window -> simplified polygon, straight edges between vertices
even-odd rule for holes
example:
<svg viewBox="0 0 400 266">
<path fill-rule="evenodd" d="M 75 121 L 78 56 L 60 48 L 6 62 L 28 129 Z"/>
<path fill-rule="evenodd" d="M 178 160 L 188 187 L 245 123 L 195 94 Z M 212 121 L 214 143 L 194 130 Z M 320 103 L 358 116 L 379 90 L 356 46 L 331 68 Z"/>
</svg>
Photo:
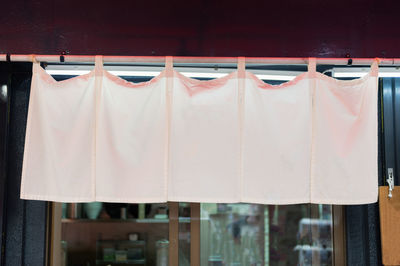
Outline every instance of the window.
<svg viewBox="0 0 400 266">
<path fill-rule="evenodd" d="M 191 265 L 244 265 L 254 266 L 293 265 L 334 265 L 334 234 L 339 235 L 344 232 L 334 232 L 332 206 L 307 204 L 289 205 L 229 204 L 198 203 L 140 204 L 95 203 L 62 204 L 53 203 L 51 251 L 51 265 L 156 265 L 178 265 L 182 266 Z M 344 250 L 344 245 L 336 248 Z"/>
</svg>

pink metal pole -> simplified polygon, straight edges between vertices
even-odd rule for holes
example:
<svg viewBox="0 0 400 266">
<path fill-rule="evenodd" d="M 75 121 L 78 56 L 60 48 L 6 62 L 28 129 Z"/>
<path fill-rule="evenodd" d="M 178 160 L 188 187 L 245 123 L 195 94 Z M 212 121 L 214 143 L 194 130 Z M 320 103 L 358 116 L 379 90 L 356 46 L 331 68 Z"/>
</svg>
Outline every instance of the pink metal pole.
<svg viewBox="0 0 400 266">
<path fill-rule="evenodd" d="M 307 64 L 309 58 L 305 57 L 245 57 L 246 64 L 272 64 L 276 65 L 285 64 L 289 65 L 292 64 Z M 103 56 L 103 61 L 110 63 L 165 63 L 165 56 Z M 217 64 L 228 63 L 237 63 L 237 57 L 189 57 L 177 56 L 173 58 L 174 63 L 213 63 Z M 34 57 L 39 62 L 51 62 L 53 63 L 60 62 L 60 55 L 24 55 L 12 54 L 9 59 L 14 62 L 32 62 Z M 96 56 L 92 55 L 64 55 L 65 62 L 94 62 Z M 320 65 L 326 64 L 333 65 L 347 65 L 348 61 L 348 58 L 317 58 L 317 63 Z M 370 65 L 374 60 L 374 58 L 352 58 L 352 65 Z M 400 65 L 400 58 L 380 58 L 380 65 Z M 6 61 L 6 54 L 0 54 L 0 61 Z"/>
</svg>

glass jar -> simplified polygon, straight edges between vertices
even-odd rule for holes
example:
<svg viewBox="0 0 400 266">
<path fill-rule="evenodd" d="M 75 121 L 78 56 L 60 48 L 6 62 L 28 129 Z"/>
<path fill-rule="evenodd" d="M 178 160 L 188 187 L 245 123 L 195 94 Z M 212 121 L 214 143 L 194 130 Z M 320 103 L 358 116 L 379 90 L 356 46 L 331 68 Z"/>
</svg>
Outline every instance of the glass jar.
<svg viewBox="0 0 400 266">
<path fill-rule="evenodd" d="M 159 266 L 168 266 L 168 261 L 169 255 L 168 257 L 169 251 L 169 242 L 168 240 L 162 239 L 163 240 L 159 240 L 156 242 L 157 256 L 157 261 L 156 265 Z"/>
</svg>

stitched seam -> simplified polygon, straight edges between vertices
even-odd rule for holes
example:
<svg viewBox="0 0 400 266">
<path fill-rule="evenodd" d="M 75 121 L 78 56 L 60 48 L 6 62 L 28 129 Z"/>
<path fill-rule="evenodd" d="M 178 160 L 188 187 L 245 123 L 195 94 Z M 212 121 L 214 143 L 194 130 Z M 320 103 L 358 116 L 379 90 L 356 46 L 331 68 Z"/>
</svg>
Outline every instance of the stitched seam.
<svg viewBox="0 0 400 266">
<path fill-rule="evenodd" d="M 316 81 L 316 66 L 314 61 L 313 64 L 312 69 L 309 70 L 312 74 L 310 78 L 311 84 L 310 83 L 311 91 L 311 144 L 310 151 L 311 149 L 310 156 L 310 169 L 309 190 L 310 202 L 313 202 L 313 195 L 312 197 L 313 191 L 314 174 L 315 160 L 315 111 L 316 113 L 315 106 Z"/>
<path fill-rule="evenodd" d="M 174 75 L 169 62 L 167 56 L 166 61 L 166 93 L 166 119 L 165 140 L 164 173 L 164 187 L 165 193 L 164 191 L 165 200 L 168 201 L 169 195 L 169 189 L 171 181 L 170 178 L 170 142 L 172 114 L 171 115 L 172 101 L 172 93 L 173 81 Z"/>
<path fill-rule="evenodd" d="M 92 193 L 93 201 L 96 201 L 96 188 L 97 168 L 97 135 L 98 131 L 99 109 L 99 104 L 101 93 L 103 77 L 103 70 L 102 65 L 97 64 L 101 63 L 96 60 L 95 64 L 95 110 L 94 129 L 93 146 L 92 153 L 93 151 L 92 158 Z"/>
<path fill-rule="evenodd" d="M 239 197 L 239 201 L 241 201 L 243 196 L 244 174 L 243 148 L 244 148 L 243 138 L 244 122 L 244 94 L 245 78 L 240 75 L 238 78 L 238 83 L 239 81 L 238 88 L 238 95 L 239 127 L 239 193 L 240 193 Z M 241 72 L 244 70 L 240 70 Z"/>
</svg>

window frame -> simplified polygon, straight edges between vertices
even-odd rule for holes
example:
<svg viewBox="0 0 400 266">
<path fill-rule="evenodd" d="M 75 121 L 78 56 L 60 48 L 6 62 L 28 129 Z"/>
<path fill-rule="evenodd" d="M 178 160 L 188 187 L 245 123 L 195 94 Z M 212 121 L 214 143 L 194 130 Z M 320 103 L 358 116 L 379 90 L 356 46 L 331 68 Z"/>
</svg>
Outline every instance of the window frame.
<svg viewBox="0 0 400 266">
<path fill-rule="evenodd" d="M 22 166 L 22 157 L 15 157 L 14 153 L 23 149 L 20 144 L 25 134 L 19 134 L 10 139 L 10 125 L 13 121 L 26 119 L 27 109 L 27 101 L 19 101 L 20 106 L 13 108 L 12 104 L 16 104 L 23 91 L 29 95 L 28 80 L 23 88 L 13 80 L 12 76 L 24 74 L 27 78 L 31 73 L 32 63 L 8 63 L 0 62 L 0 78 L 3 83 L 6 77 L 9 88 L 9 93 L 7 105 L 7 112 L 1 112 L 0 129 L 4 134 L 0 135 L 0 148 L 2 153 L 0 170 L 0 226 L 2 233 L 0 240 L 1 251 L 0 258 L 0 265 L 12 265 L 6 260 L 7 254 L 19 254 L 21 264 L 34 261 L 39 265 L 51 265 L 52 253 L 52 232 L 55 222 L 52 218 L 55 214 L 54 203 L 24 201 L 19 198 L 20 175 L 16 172 L 9 171 L 9 167 Z M 342 206 L 333 206 L 333 218 L 334 265 L 359 264 L 379 265 L 381 256 L 379 228 L 379 213 L 377 203 L 368 205 Z M 399 109 L 398 102 L 400 82 L 390 78 L 380 79 L 379 88 L 380 99 L 379 104 L 379 156 L 378 160 L 379 172 L 379 185 L 383 185 L 388 160 L 394 156 L 391 150 L 396 148 L 391 144 L 394 140 L 397 134 L 388 135 L 389 127 L 391 123 L 397 124 L 393 119 L 393 106 Z M 16 234 L 13 243 L 7 245 L 7 237 Z M 13 223 L 10 219 L 19 218 L 17 223 Z M 392 94 L 385 94 L 385 90 L 391 90 Z M 388 106 L 392 106 L 392 111 L 387 111 Z M 394 183 L 398 183 L 396 174 Z M 200 248 L 193 245 L 194 250 Z M 10 158 L 16 159 L 12 163 Z M 327 70 L 330 66 L 324 66 Z M 195 211 L 192 216 L 196 217 Z M 342 247 L 340 251 L 337 247 Z M 394 161 L 398 162 L 396 157 Z"/>
</svg>

